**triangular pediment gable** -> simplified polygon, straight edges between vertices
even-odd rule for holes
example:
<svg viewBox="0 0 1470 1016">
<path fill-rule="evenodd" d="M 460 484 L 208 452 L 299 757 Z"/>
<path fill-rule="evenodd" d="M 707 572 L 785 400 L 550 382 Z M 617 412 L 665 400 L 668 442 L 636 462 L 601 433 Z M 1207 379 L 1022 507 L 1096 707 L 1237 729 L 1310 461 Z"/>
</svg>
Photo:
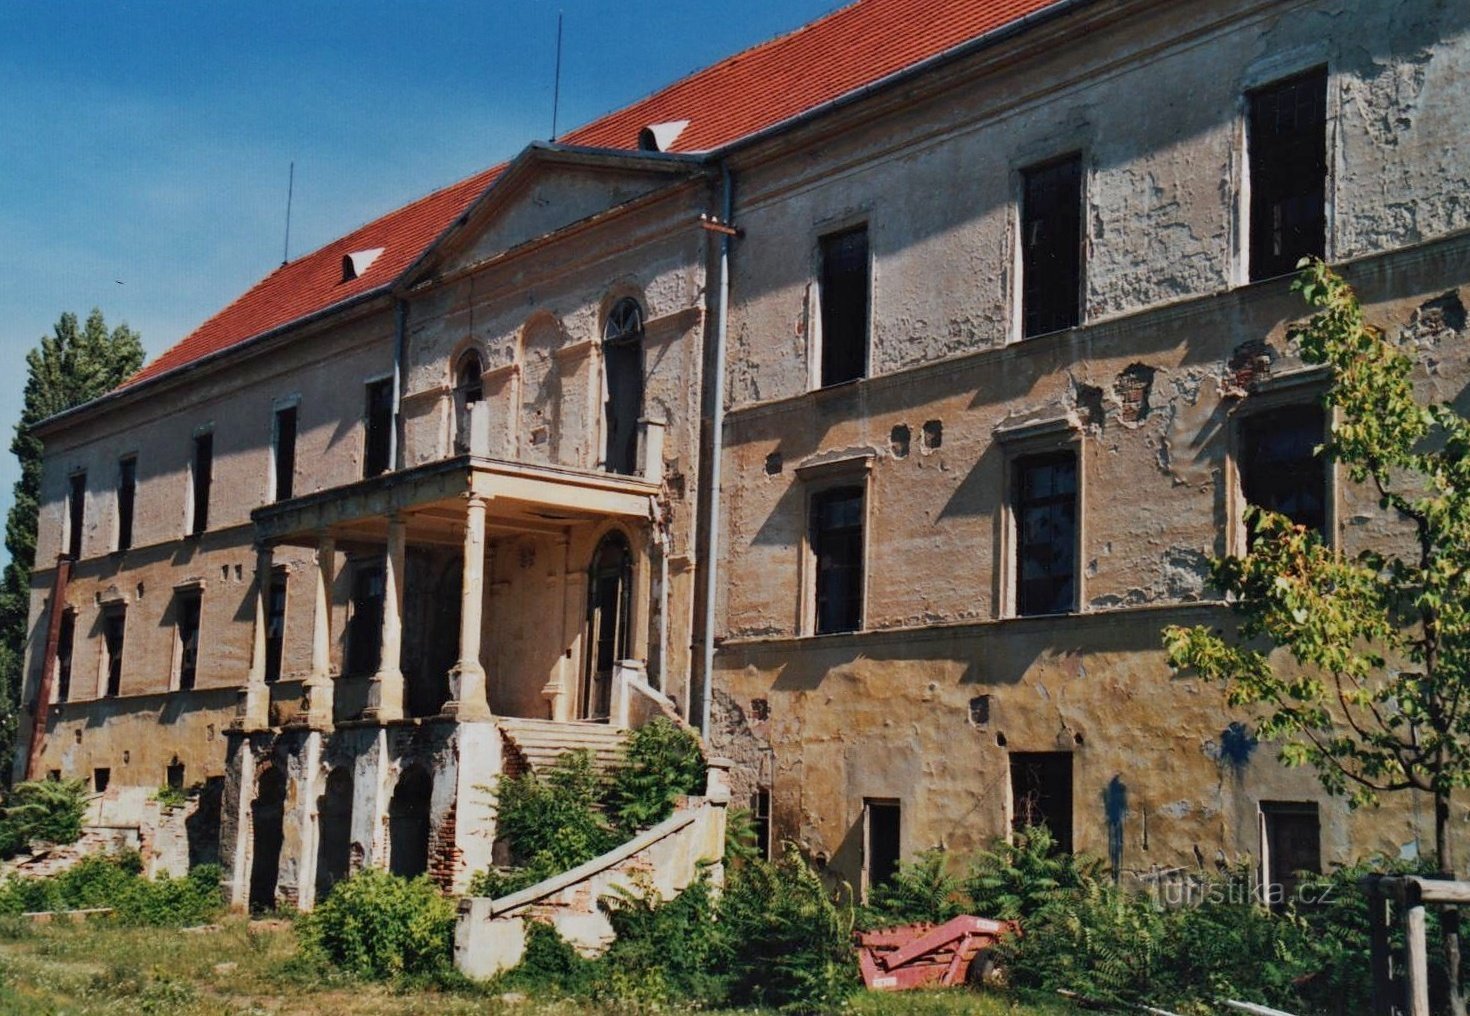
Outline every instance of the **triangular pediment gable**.
<svg viewBox="0 0 1470 1016">
<path fill-rule="evenodd" d="M 703 171 L 702 163 L 694 157 L 565 148 L 539 144 L 523 152 L 425 260 L 416 274 L 445 275 L 488 261 L 498 255 L 668 187 Z"/>
</svg>

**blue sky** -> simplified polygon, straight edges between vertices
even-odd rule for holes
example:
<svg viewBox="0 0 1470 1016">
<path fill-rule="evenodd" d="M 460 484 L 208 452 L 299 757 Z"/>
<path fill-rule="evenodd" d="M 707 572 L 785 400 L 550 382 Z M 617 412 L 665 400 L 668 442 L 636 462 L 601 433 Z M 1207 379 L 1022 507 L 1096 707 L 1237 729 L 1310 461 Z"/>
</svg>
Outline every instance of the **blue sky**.
<svg viewBox="0 0 1470 1016">
<path fill-rule="evenodd" d="M 563 131 L 632 101 L 689 72 L 836 8 L 840 0 L 746 0 L 738 4 L 668 0 L 482 0 L 478 2 L 282 2 L 8 0 L 0 12 L 0 349 L 6 368 L 0 374 L 0 512 L 8 511 L 17 469 L 8 451 L 9 426 L 20 414 L 24 354 L 67 309 L 84 317 L 93 306 L 140 331 L 150 357 L 163 351 L 281 262 L 288 166 L 296 162 L 290 250 L 296 257 L 422 194 L 503 160 L 550 130 L 557 13 L 565 14 L 560 126 Z"/>
</svg>

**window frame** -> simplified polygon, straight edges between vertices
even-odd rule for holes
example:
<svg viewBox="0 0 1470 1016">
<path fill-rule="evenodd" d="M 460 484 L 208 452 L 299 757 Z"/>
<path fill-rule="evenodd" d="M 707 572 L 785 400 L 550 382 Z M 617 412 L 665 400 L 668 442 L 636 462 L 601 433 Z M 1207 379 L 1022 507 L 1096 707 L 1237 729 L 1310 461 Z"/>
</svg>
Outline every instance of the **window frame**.
<svg viewBox="0 0 1470 1016">
<path fill-rule="evenodd" d="M 1277 376 L 1260 383 L 1229 411 L 1226 463 L 1223 478 L 1226 485 L 1227 520 L 1226 551 L 1229 556 L 1243 557 L 1248 553 L 1248 534 L 1244 517 L 1248 502 L 1245 495 L 1243 474 L 1244 438 L 1242 432 L 1246 423 L 1253 417 L 1295 407 L 1320 406 L 1323 413 L 1323 442 L 1330 436 L 1337 415 L 1334 408 L 1321 403 L 1329 380 L 1321 369 L 1311 368 Z M 1341 484 L 1337 462 L 1329 456 L 1324 463 L 1324 519 L 1322 536 L 1325 546 L 1332 548 L 1339 545 L 1339 520 L 1341 516 Z"/>
<path fill-rule="evenodd" d="M 1086 304 L 1089 238 L 1087 224 L 1088 174 L 1085 149 L 1076 148 L 1019 166 L 1014 171 L 1014 232 L 1015 254 L 1013 265 L 1015 274 L 1013 324 L 1014 341 L 1025 341 L 1088 324 Z M 1029 182 L 1034 175 L 1075 162 L 1077 166 L 1077 215 L 1076 274 L 1074 319 L 1070 324 L 1033 331 L 1028 327 L 1027 300 L 1028 279 L 1035 273 L 1027 268 L 1028 252 L 1026 237 Z"/>
<path fill-rule="evenodd" d="M 1032 422 L 1015 428 L 997 430 L 994 436 L 1003 454 L 1002 496 L 997 521 L 1002 567 L 997 570 L 995 615 L 997 619 L 1058 618 L 1087 613 L 1085 554 L 1087 543 L 1087 476 L 1089 460 L 1079 427 L 1069 416 Z M 1024 614 L 1019 613 L 1019 580 L 1020 558 L 1019 519 L 1017 513 L 1017 467 L 1024 459 L 1066 453 L 1073 455 L 1076 470 L 1073 597 L 1073 610 L 1064 613 Z"/>
<path fill-rule="evenodd" d="M 99 665 L 97 689 L 99 699 L 122 698 L 122 682 L 126 658 L 128 607 L 125 601 L 116 600 L 104 602 L 99 618 L 101 633 L 101 650 L 98 661 Z M 110 626 L 115 619 L 119 626 L 118 647 L 115 654 L 109 637 Z M 112 676 L 115 664 L 117 673 L 115 683 Z"/>
<path fill-rule="evenodd" d="M 292 499 L 295 495 L 295 469 L 300 429 L 300 404 L 298 399 L 278 400 L 272 407 L 270 476 L 270 502 L 274 503 Z M 291 420 L 289 452 L 289 468 L 285 468 L 282 452 L 284 447 L 282 421 L 288 415 Z M 283 489 L 283 477 L 286 481 Z"/>
<path fill-rule="evenodd" d="M 396 402 L 393 375 L 388 374 L 366 379 L 363 384 L 364 398 L 362 460 L 362 479 L 370 479 L 392 472 L 394 467 Z M 381 449 L 374 443 L 376 430 L 374 422 L 375 392 L 384 392 L 386 418 L 381 427 Z M 378 458 L 382 458 L 382 468 L 374 469 Z"/>
<path fill-rule="evenodd" d="M 138 453 L 130 452 L 118 457 L 118 478 L 115 492 L 116 502 L 116 528 L 114 544 L 114 553 L 123 554 L 132 548 L 135 534 L 136 518 Z"/>
<path fill-rule="evenodd" d="M 191 691 L 197 687 L 200 648 L 202 644 L 203 614 L 203 586 L 199 583 L 187 583 L 175 587 L 172 607 L 174 639 L 170 686 L 170 691 Z M 189 651 L 183 628 L 183 607 L 188 601 L 194 604 L 194 656 L 192 670 L 186 683 L 186 659 Z"/>
<path fill-rule="evenodd" d="M 65 544 L 67 556 L 74 562 L 81 560 L 85 550 L 84 543 L 86 513 L 87 473 L 86 469 L 73 469 L 67 477 L 66 518 L 66 539 Z"/>
<path fill-rule="evenodd" d="M 814 260 L 812 313 L 807 316 L 815 326 L 811 328 L 811 360 L 809 386 L 812 390 L 823 390 L 840 387 L 872 377 L 872 345 L 876 279 L 871 217 L 865 216 L 831 225 L 817 235 L 813 255 Z M 865 251 L 863 322 L 862 333 L 857 341 L 860 348 L 860 365 L 855 375 L 829 381 L 827 364 L 829 319 L 828 295 L 828 245 L 859 232 L 863 234 Z"/>
<path fill-rule="evenodd" d="M 186 538 L 198 538 L 208 531 L 214 467 L 214 432 L 212 427 L 204 427 L 195 431 L 191 438 L 188 474 L 188 493 Z M 201 470 L 201 451 L 208 446 L 207 470 Z"/>
<path fill-rule="evenodd" d="M 1270 274 L 1258 274 L 1255 255 L 1257 238 L 1256 217 L 1255 160 L 1252 156 L 1255 97 L 1320 73 L 1324 81 L 1322 160 L 1322 258 L 1329 260 L 1333 257 L 1332 228 L 1334 213 L 1335 168 L 1337 163 L 1334 98 L 1332 69 L 1324 54 L 1313 54 L 1314 58 L 1289 66 L 1277 62 L 1265 69 L 1269 72 L 1248 75 L 1238 99 L 1239 113 L 1238 141 L 1240 157 L 1237 258 L 1238 262 L 1237 282 L 1242 285 L 1272 280 L 1293 274 L 1294 268 Z"/>
<path fill-rule="evenodd" d="M 798 600 L 797 630 L 804 637 L 820 637 L 853 635 L 867 630 L 868 614 L 867 606 L 871 584 L 872 534 L 872 471 L 874 458 L 871 454 L 829 462 L 797 467 L 796 472 L 803 487 L 799 568 L 800 593 Z M 851 630 L 819 632 L 817 615 L 819 568 L 817 549 L 813 543 L 813 511 L 819 498 L 843 488 L 860 489 L 862 494 L 862 544 L 858 626 Z"/>
<path fill-rule="evenodd" d="M 52 703 L 64 703 L 72 700 L 72 680 L 75 675 L 75 662 L 76 630 L 79 613 L 75 607 L 68 605 L 63 608 L 58 631 L 57 657 L 54 664 L 56 668 L 52 697 Z"/>
<path fill-rule="evenodd" d="M 348 593 L 347 614 L 345 618 L 343 676 L 352 677 L 372 677 L 381 665 L 382 655 L 382 614 L 386 609 L 386 556 L 379 554 L 350 560 L 348 565 L 351 577 Z M 360 615 L 362 609 L 357 592 L 359 582 L 364 581 L 364 576 L 374 571 L 378 573 L 383 586 L 378 613 L 376 632 L 372 637 L 377 641 L 376 659 L 370 668 L 364 665 L 359 640 L 368 636 L 358 634 L 362 622 Z"/>
<path fill-rule="evenodd" d="M 895 797 L 865 797 L 862 801 L 862 823 L 860 888 L 861 900 L 867 902 L 873 889 L 888 882 L 899 870 L 903 862 L 904 828 L 902 799 Z M 895 829 L 896 849 L 894 853 L 892 868 L 883 879 L 875 879 L 873 870 L 874 854 L 874 835 L 873 814 L 878 808 L 895 816 Z"/>
<path fill-rule="evenodd" d="M 284 674 L 285 637 L 290 608 L 290 569 L 285 565 L 277 565 L 271 568 L 267 593 L 266 621 L 266 650 L 264 664 L 264 679 L 267 684 L 279 683 Z M 276 616 L 275 601 L 277 587 L 281 592 L 279 619 L 279 635 L 272 635 L 273 620 Z"/>
</svg>

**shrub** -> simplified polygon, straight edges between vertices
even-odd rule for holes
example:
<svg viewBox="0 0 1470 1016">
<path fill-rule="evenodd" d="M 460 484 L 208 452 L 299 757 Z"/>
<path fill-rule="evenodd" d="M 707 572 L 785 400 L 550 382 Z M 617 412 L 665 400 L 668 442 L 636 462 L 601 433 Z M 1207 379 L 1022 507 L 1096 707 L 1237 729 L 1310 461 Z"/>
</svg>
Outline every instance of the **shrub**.
<svg viewBox="0 0 1470 1016">
<path fill-rule="evenodd" d="M 499 834 L 510 842 L 513 863 L 555 874 L 576 866 L 615 846 L 617 840 L 597 809 L 602 783 L 586 750 L 562 754 L 543 776 L 533 773 L 498 779 L 496 808 Z"/>
<path fill-rule="evenodd" d="M 600 901 L 617 937 L 601 962 L 605 978 L 611 979 L 601 987 L 604 993 L 618 999 L 664 1004 L 680 1001 L 716 1005 L 724 999 L 728 985 L 726 948 L 716 918 L 716 900 L 707 874 L 702 874 L 681 893 L 667 901 L 649 884 L 641 885 L 637 893 L 621 890 Z"/>
<path fill-rule="evenodd" d="M 706 768 L 697 736 L 663 717 L 656 718 L 632 733 L 628 739 L 624 763 L 614 770 L 605 800 L 606 809 L 615 827 L 626 836 L 660 822 L 669 816 L 678 797 L 702 792 L 705 784 Z"/>
<path fill-rule="evenodd" d="M 371 979 L 385 979 L 404 974 L 434 976 L 447 970 L 451 957 L 455 914 L 452 902 L 442 896 L 426 877 L 408 880 L 374 869 L 366 869 L 336 884 L 326 899 L 300 923 L 302 947 L 354 976 Z"/>
<path fill-rule="evenodd" d="M 963 896 L 959 881 L 947 873 L 945 852 L 936 848 L 920 854 L 913 862 L 901 864 L 890 880 L 873 887 L 868 904 L 859 910 L 858 919 L 862 927 L 871 928 L 921 922 L 942 923 L 969 911 L 969 901 Z"/>
<path fill-rule="evenodd" d="M 8 858 L 29 849 L 35 843 L 71 844 L 80 837 L 86 805 L 86 785 L 82 780 L 66 781 L 25 781 L 14 787 L 0 809 L 0 858 Z"/>
<path fill-rule="evenodd" d="M 1059 852 L 1053 837 L 1045 827 L 1037 826 L 1018 831 L 1010 843 L 999 839 L 991 850 L 980 852 L 976 857 L 963 887 L 976 915 L 1003 920 L 1016 920 L 1028 918 L 1050 903 L 1072 898 L 1100 879 L 1101 862 L 1084 855 L 1072 855 Z"/>
<path fill-rule="evenodd" d="M 739 1004 L 773 1005 L 803 1011 L 829 1011 L 854 989 L 858 978 L 851 941 L 853 918 L 851 902 L 834 895 L 790 843 L 779 862 L 754 862 L 731 872 L 720 901 L 719 916 L 729 958 L 730 1000 Z"/>
<path fill-rule="evenodd" d="M 220 887 L 222 873 L 218 864 L 199 865 L 186 876 L 178 878 L 163 876 L 153 879 L 133 878 L 117 898 L 116 913 L 121 923 L 137 926 L 166 927 L 186 927 L 205 923 L 220 913 L 224 903 Z"/>
<path fill-rule="evenodd" d="M 597 976 L 598 962 L 584 958 L 547 923 L 533 920 L 526 923 L 526 945 L 522 960 L 516 967 L 502 975 L 495 982 L 496 989 L 516 989 L 536 994 L 565 996 L 577 998 L 588 997 L 592 993 Z"/>
</svg>

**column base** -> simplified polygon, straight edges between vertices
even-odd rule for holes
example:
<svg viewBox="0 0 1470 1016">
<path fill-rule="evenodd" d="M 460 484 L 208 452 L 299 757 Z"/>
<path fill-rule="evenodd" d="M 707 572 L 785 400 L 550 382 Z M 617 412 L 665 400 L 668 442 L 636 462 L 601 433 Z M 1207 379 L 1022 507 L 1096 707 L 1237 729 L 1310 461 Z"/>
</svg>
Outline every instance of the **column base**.
<svg viewBox="0 0 1470 1016">
<path fill-rule="evenodd" d="M 334 685 L 330 677 L 308 679 L 303 688 L 304 701 L 302 713 L 307 726 L 314 730 L 329 731 L 334 725 Z"/>
<path fill-rule="evenodd" d="M 375 675 L 368 691 L 368 703 L 362 714 L 364 719 L 376 722 L 392 722 L 404 719 L 404 677 L 400 671 L 384 671 Z"/>
<path fill-rule="evenodd" d="M 491 719 L 492 713 L 486 700 L 486 676 L 483 668 L 476 664 L 466 666 L 457 665 L 450 671 L 449 680 L 453 698 L 443 706 L 442 714 L 464 721 L 479 721 Z"/>
<path fill-rule="evenodd" d="M 232 725 L 234 729 L 247 733 L 267 730 L 270 726 L 270 689 L 267 685 L 251 683 L 245 688 Z"/>
</svg>

